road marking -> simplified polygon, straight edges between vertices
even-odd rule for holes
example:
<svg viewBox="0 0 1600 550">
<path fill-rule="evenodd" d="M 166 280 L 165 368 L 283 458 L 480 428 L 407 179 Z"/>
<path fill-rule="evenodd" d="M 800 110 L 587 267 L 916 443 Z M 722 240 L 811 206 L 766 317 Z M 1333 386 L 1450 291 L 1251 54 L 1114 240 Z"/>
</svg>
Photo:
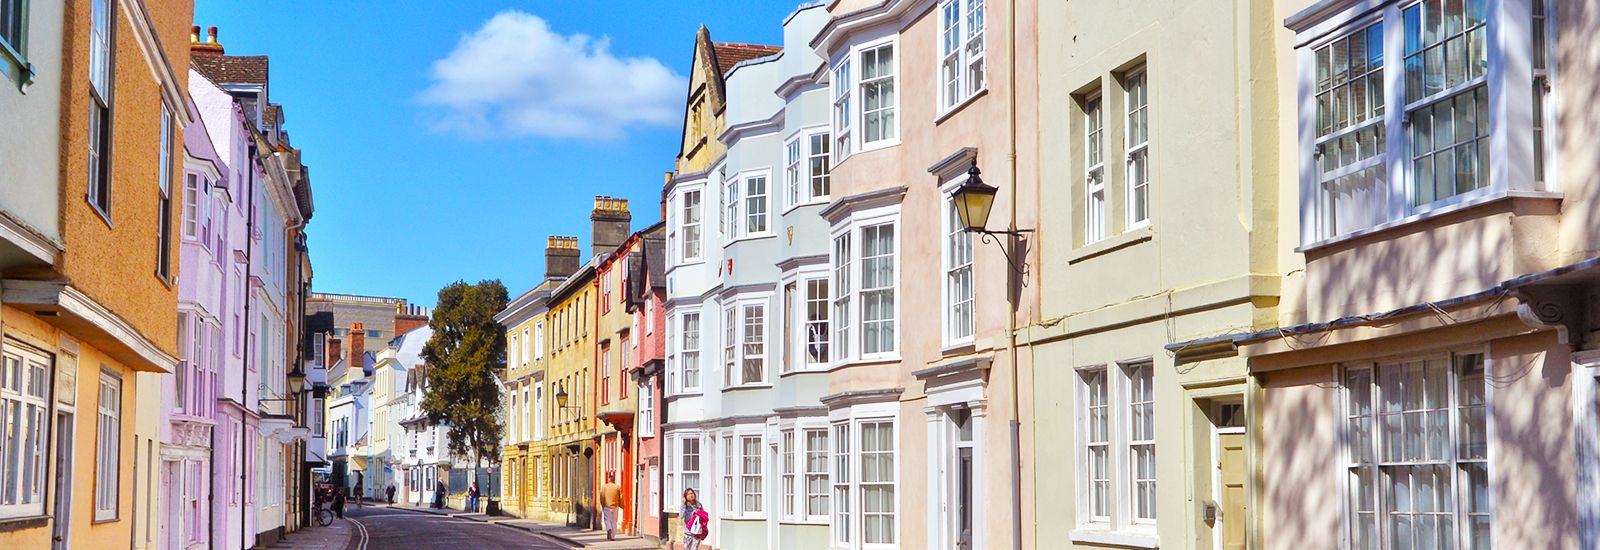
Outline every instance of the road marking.
<svg viewBox="0 0 1600 550">
<path fill-rule="evenodd" d="M 355 525 L 356 525 L 360 534 L 360 540 L 356 550 L 366 550 L 369 539 L 369 535 L 365 526 L 359 521 L 351 517 L 350 521 Z"/>
</svg>

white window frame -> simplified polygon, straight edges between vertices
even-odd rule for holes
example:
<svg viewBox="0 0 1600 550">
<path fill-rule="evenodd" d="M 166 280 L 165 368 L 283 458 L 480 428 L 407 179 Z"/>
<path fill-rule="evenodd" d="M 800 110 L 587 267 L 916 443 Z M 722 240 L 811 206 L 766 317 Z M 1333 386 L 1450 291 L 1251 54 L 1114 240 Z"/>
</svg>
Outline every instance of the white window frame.
<svg viewBox="0 0 1600 550">
<path fill-rule="evenodd" d="M 735 386 L 735 378 L 734 374 L 741 364 L 739 360 L 739 348 L 740 338 L 739 331 L 740 319 L 738 315 L 739 309 L 735 303 L 731 303 L 722 308 L 721 326 L 722 332 L 722 354 L 723 388 L 731 388 Z"/>
<path fill-rule="evenodd" d="M 795 310 L 795 314 L 798 318 L 796 324 L 801 327 L 796 336 L 799 341 L 798 352 L 801 357 L 794 363 L 799 370 L 826 369 L 832 360 L 832 313 L 831 278 L 820 271 L 816 276 L 804 276 L 799 279 L 797 298 L 801 303 Z M 813 355 L 810 350 L 813 343 L 822 345 L 822 360 L 813 360 Z M 810 312 L 814 305 L 821 308 L 822 317 L 819 321 L 811 319 Z M 813 286 L 820 284 L 821 288 L 820 299 L 813 297 Z M 820 332 L 817 338 L 813 337 L 813 329 L 819 327 Z"/>
<path fill-rule="evenodd" d="M 1156 408 L 1155 392 L 1159 390 L 1153 358 L 1141 357 L 1107 364 L 1095 364 L 1076 369 L 1074 414 L 1077 436 L 1076 452 L 1079 459 L 1077 478 L 1083 487 L 1078 496 L 1077 527 L 1073 534 L 1075 540 L 1082 535 L 1088 535 L 1087 540 L 1097 540 L 1093 534 L 1113 534 L 1143 544 L 1154 544 L 1157 539 L 1157 520 L 1135 518 L 1133 446 L 1149 445 L 1156 451 L 1154 436 L 1148 440 L 1132 440 L 1132 376 L 1142 369 L 1148 369 L 1151 374 L 1151 410 Z M 1094 445 L 1104 449 L 1106 464 L 1105 489 L 1106 515 L 1097 515 L 1092 505 L 1092 492 L 1089 486 L 1093 477 L 1090 450 Z M 1104 386 L 1105 400 L 1099 407 L 1103 407 L 1105 441 L 1090 444 L 1093 418 L 1089 412 L 1091 388 L 1089 382 L 1091 376 L 1098 376 Z M 1152 426 L 1159 426 L 1159 421 L 1152 421 Z M 1159 465 L 1159 452 L 1154 459 Z"/>
<path fill-rule="evenodd" d="M 834 143 L 833 154 L 835 163 L 841 162 L 853 153 L 852 142 L 855 116 L 853 112 L 854 106 L 854 95 L 853 52 L 847 52 L 839 62 L 831 68 L 832 110 L 832 131 Z"/>
<path fill-rule="evenodd" d="M 680 332 L 682 345 L 680 349 L 681 356 L 680 367 L 683 373 L 680 379 L 681 393 L 699 392 L 703 386 L 704 372 L 703 358 L 704 330 L 702 311 L 697 310 L 685 312 L 679 319 L 683 328 Z M 690 377 L 691 371 L 694 376 Z M 693 340 L 691 348 L 691 337 Z"/>
<path fill-rule="evenodd" d="M 777 454 L 779 463 L 774 469 L 776 475 L 779 479 L 779 499 L 781 509 L 774 511 L 780 513 L 784 521 L 793 522 L 797 515 L 797 495 L 798 489 L 797 482 L 795 430 L 793 426 L 784 426 L 779 429 L 778 439 L 779 443 L 779 450 Z"/>
<path fill-rule="evenodd" d="M 1150 225 L 1153 203 L 1153 184 L 1150 145 L 1152 135 L 1150 91 L 1151 87 L 1148 68 L 1142 64 L 1125 72 L 1122 77 L 1126 162 L 1124 178 L 1125 229 L 1135 229 Z M 1136 137 L 1132 131 L 1133 121 L 1136 115 L 1142 118 L 1141 123 L 1144 130 L 1142 140 L 1135 142 Z M 1133 95 L 1135 81 L 1139 84 L 1142 103 L 1134 108 Z M 1144 211 L 1142 219 L 1138 214 L 1139 205 L 1136 200 L 1140 189 L 1144 191 Z M 1142 180 L 1135 180 L 1135 164 L 1142 161 L 1144 168 Z"/>
<path fill-rule="evenodd" d="M 1298 98 L 1300 109 L 1300 211 L 1301 250 L 1315 248 L 1361 234 L 1405 224 L 1519 193 L 1553 198 L 1561 196 L 1555 182 L 1513 175 L 1535 173 L 1535 148 L 1527 145 L 1536 138 L 1532 111 L 1523 109 L 1537 101 L 1533 86 L 1541 76 L 1526 60 L 1534 54 L 1529 26 L 1531 4 L 1529 0 L 1489 1 L 1487 7 L 1485 73 L 1480 83 L 1476 76 L 1461 84 L 1409 103 L 1405 94 L 1405 23 L 1403 11 L 1416 3 L 1390 2 L 1376 8 L 1355 4 L 1326 16 L 1301 22 L 1291 16 L 1291 30 L 1295 31 L 1299 76 Z M 1378 22 L 1383 24 L 1384 115 L 1379 123 L 1386 135 L 1383 151 L 1374 158 L 1324 175 L 1316 143 L 1338 136 L 1349 127 L 1319 139 L 1317 111 L 1317 50 Z M 1424 204 L 1415 204 L 1409 113 L 1479 85 L 1487 87 L 1489 130 L 1485 137 L 1491 161 L 1485 175 L 1487 183 L 1469 191 Z M 1332 226 L 1335 209 L 1323 188 L 1323 181 L 1358 171 L 1371 162 L 1385 170 L 1378 194 L 1377 223 L 1346 231 Z M 1552 175 L 1560 130 L 1549 126 L 1560 102 L 1550 96 L 1544 120 L 1545 172 Z M 1523 62 L 1509 63 L 1507 58 L 1522 58 Z M 1553 62 L 1547 70 L 1554 74 L 1557 68 Z M 1553 21 L 1546 21 L 1546 30 L 1553 28 Z"/>
<path fill-rule="evenodd" d="M 988 503 L 983 497 L 988 488 L 983 473 L 986 467 L 986 427 L 987 405 L 980 386 L 946 387 L 929 393 L 928 406 L 923 409 L 927 419 L 929 473 L 927 480 L 929 525 L 938 525 L 937 531 L 930 533 L 931 546 L 938 548 L 955 548 L 960 539 L 959 520 L 959 455 L 963 449 L 970 449 L 972 476 L 968 503 L 972 522 L 969 545 L 961 548 L 976 549 L 987 548 L 983 519 L 987 517 Z M 953 415 L 963 411 L 968 415 L 970 440 L 961 441 L 960 427 Z"/>
<path fill-rule="evenodd" d="M 738 457 L 735 444 L 738 440 L 731 432 L 724 432 L 714 436 L 721 444 L 717 446 L 722 459 L 720 466 L 722 505 L 721 510 L 725 517 L 737 518 L 741 516 L 740 511 L 740 502 L 741 496 L 737 487 Z"/>
<path fill-rule="evenodd" d="M 743 210 L 740 196 L 742 191 L 743 178 L 736 173 L 731 179 L 724 174 L 721 181 L 721 186 L 723 193 L 722 199 L 723 215 L 722 225 L 724 229 L 723 237 L 724 245 L 728 244 L 738 239 L 743 233 L 742 229 L 744 220 L 742 214 Z"/>
<path fill-rule="evenodd" d="M 806 201 L 802 194 L 801 180 L 805 179 L 809 188 L 809 176 L 803 176 L 802 166 L 808 159 L 804 151 L 806 145 L 809 140 L 803 133 L 797 133 L 784 143 L 784 177 L 785 199 L 784 211 L 786 212 Z"/>
<path fill-rule="evenodd" d="M 849 218 L 834 225 L 830 233 L 834 246 L 830 246 L 830 264 L 833 268 L 833 281 L 830 285 L 834 304 L 829 321 L 833 324 L 835 340 L 832 344 L 832 366 L 836 367 L 857 362 L 890 361 L 900 359 L 900 342 L 904 335 L 901 325 L 902 294 L 900 290 L 903 271 L 902 258 L 904 229 L 900 221 L 900 205 L 896 204 L 854 212 Z M 864 303 L 863 276 L 864 233 L 865 229 L 886 225 L 894 227 L 892 262 L 893 278 L 887 289 L 894 297 L 894 307 L 887 321 L 894 332 L 893 349 L 867 353 L 864 336 Z M 841 238 L 846 246 L 840 248 Z"/>
<path fill-rule="evenodd" d="M 695 186 L 680 190 L 680 201 L 681 215 L 679 221 L 679 237 L 681 245 L 678 256 L 682 264 L 688 264 L 702 261 L 704 254 L 704 186 Z M 695 214 L 691 219 L 690 212 Z"/>
<path fill-rule="evenodd" d="M 509 335 L 507 364 L 514 368 L 519 366 L 518 361 L 522 353 L 519 334 L 513 332 Z"/>
<path fill-rule="evenodd" d="M 739 516 L 748 519 L 761 519 L 766 517 L 764 486 L 766 468 L 764 464 L 766 444 L 760 434 L 740 433 L 733 439 L 738 445 L 738 472 Z"/>
<path fill-rule="evenodd" d="M 1087 525 L 1100 525 L 1100 529 L 1109 530 L 1115 505 L 1115 461 L 1112 455 L 1112 413 L 1115 408 L 1110 401 L 1113 395 L 1109 370 L 1104 364 L 1078 369 L 1075 383 L 1077 397 L 1073 415 L 1077 417 L 1079 469 L 1078 478 L 1081 489 L 1078 493 L 1078 521 L 1080 529 Z M 1097 448 L 1104 456 L 1105 478 L 1099 478 L 1094 472 L 1092 454 Z M 1095 510 L 1095 483 L 1105 483 L 1103 498 L 1107 501 L 1103 510 Z M 1103 434 L 1103 439 L 1094 435 L 1097 427 L 1093 409 L 1101 409 L 1100 422 L 1104 422 L 1104 426 L 1098 428 Z M 1104 399 L 1097 402 L 1091 398 L 1096 393 L 1103 393 Z"/>
<path fill-rule="evenodd" d="M 938 111 L 941 116 L 956 110 L 987 89 L 986 67 L 984 63 L 986 47 L 985 38 L 986 0 L 942 0 L 937 11 L 939 18 L 938 54 L 936 75 L 940 101 Z"/>
<path fill-rule="evenodd" d="M 648 379 L 638 385 L 637 393 L 638 399 L 638 414 L 641 420 L 638 432 L 640 437 L 655 437 L 654 386 Z"/>
<path fill-rule="evenodd" d="M 820 419 L 814 423 L 802 423 L 797 425 L 796 437 L 799 448 L 797 455 L 800 465 L 796 468 L 800 477 L 800 487 L 797 491 L 797 497 L 800 501 L 797 506 L 798 520 L 818 524 L 827 524 L 830 511 L 830 492 L 829 465 L 831 461 L 831 430 L 824 420 Z M 811 499 L 821 496 L 821 513 L 815 513 L 811 506 Z M 820 480 L 823 489 L 820 494 L 811 492 L 812 480 Z M 812 469 L 812 455 L 820 453 L 820 470 Z M 821 433 L 821 445 L 813 445 L 810 436 L 815 433 Z"/>
<path fill-rule="evenodd" d="M 770 169 L 739 173 L 737 180 L 743 194 L 740 198 L 739 211 L 743 214 L 737 238 L 752 238 L 772 235 L 773 208 L 771 203 L 772 185 Z M 757 181 L 761 182 L 758 194 L 753 186 Z"/>
<path fill-rule="evenodd" d="M 544 351 L 544 320 L 537 320 L 534 325 L 534 348 L 533 352 L 535 361 L 543 360 Z"/>
<path fill-rule="evenodd" d="M 101 370 L 96 402 L 97 411 L 96 434 L 96 467 L 94 480 L 95 492 L 93 517 L 96 522 L 117 520 L 120 514 L 120 474 L 123 400 L 122 377 L 110 371 Z"/>
<path fill-rule="evenodd" d="M 860 126 L 859 131 L 860 153 L 897 145 L 901 142 L 900 124 L 902 119 L 900 102 L 902 89 L 900 85 L 900 65 L 901 53 L 898 34 L 886 38 L 862 44 L 853 48 L 851 54 L 854 58 L 856 88 L 861 97 L 856 101 Z M 878 75 L 868 79 L 863 72 L 867 65 L 862 61 L 869 52 L 878 55 L 885 49 L 893 56 L 891 72 L 885 75 Z M 891 103 L 869 112 L 866 106 L 867 87 L 885 83 L 894 97 Z M 879 138 L 869 140 L 866 133 L 867 117 L 873 114 L 885 115 L 893 120 L 893 124 L 885 124 L 883 133 Z"/>
<path fill-rule="evenodd" d="M 1085 127 L 1085 171 L 1083 177 L 1085 193 L 1085 224 L 1084 245 L 1092 244 L 1108 237 L 1107 196 L 1106 184 L 1105 147 L 1104 102 L 1099 90 L 1085 98 L 1083 111 Z"/>
<path fill-rule="evenodd" d="M 1495 520 L 1496 455 L 1495 451 L 1494 384 L 1487 381 L 1494 372 L 1495 364 L 1485 348 L 1471 348 L 1415 355 L 1377 361 L 1366 361 L 1341 365 L 1335 368 L 1339 390 L 1336 411 L 1339 460 L 1341 465 L 1340 542 L 1346 548 L 1353 547 L 1353 522 L 1350 495 L 1356 495 L 1350 475 L 1357 469 L 1368 468 L 1376 491 L 1371 495 L 1377 531 L 1373 534 L 1382 549 L 1390 540 L 1391 534 L 1384 516 L 1394 511 L 1384 505 L 1382 472 L 1385 465 L 1395 466 L 1437 464 L 1449 470 L 1455 510 L 1450 513 L 1457 533 L 1456 548 L 1471 547 L 1464 536 L 1468 525 L 1464 520 L 1473 515 L 1488 515 L 1490 548 L 1495 547 L 1497 536 Z M 1425 363 L 1431 361 L 1443 361 L 1446 379 L 1443 389 L 1447 394 L 1444 405 L 1447 427 L 1442 458 L 1405 461 L 1387 461 L 1382 458 L 1385 448 L 1380 406 L 1385 396 L 1379 376 L 1381 370 L 1402 368 L 1411 363 Z M 1478 458 L 1463 458 L 1459 456 L 1461 413 L 1464 406 L 1461 402 L 1461 366 L 1457 359 L 1475 355 L 1480 356 L 1482 374 L 1485 378 L 1481 405 L 1469 406 L 1483 409 L 1485 456 Z M 1367 436 L 1374 461 L 1363 466 L 1351 461 L 1353 435 L 1349 425 L 1364 417 L 1351 410 L 1350 374 L 1366 371 L 1370 403 L 1366 419 L 1370 427 Z M 1470 511 L 1470 491 L 1461 469 L 1466 463 L 1482 463 L 1484 468 L 1487 512 Z M 1407 406 L 1402 404 L 1402 414 L 1414 412 Z"/>
<path fill-rule="evenodd" d="M 12 518 L 44 515 L 49 467 L 47 458 L 54 454 L 47 451 L 50 445 L 54 413 L 50 401 L 53 388 L 54 361 L 46 354 L 6 342 L 0 342 L 0 450 L 11 448 L 6 440 L 7 434 L 22 439 L 16 446 L 18 452 L 16 456 L 0 451 L 0 492 L 12 481 L 18 492 L 14 495 L 0 494 L 0 518 Z M 10 427 L 11 423 L 19 420 L 8 413 L 14 407 L 31 419 L 28 428 Z M 30 462 L 24 463 L 7 462 L 18 458 Z M 31 473 L 31 486 L 25 475 Z M 9 384 L 20 379 L 20 385 Z"/>
<path fill-rule="evenodd" d="M 829 416 L 832 451 L 830 464 L 836 474 L 832 481 L 835 498 L 830 498 L 830 543 L 832 548 L 869 550 L 898 548 L 902 538 L 899 531 L 906 526 L 902 516 L 906 509 L 900 502 L 902 480 L 906 477 L 901 471 L 904 461 L 900 440 L 902 427 L 898 418 L 898 402 L 856 405 L 831 411 Z M 887 543 L 866 543 L 863 489 L 862 446 L 863 424 L 886 423 L 892 431 L 892 448 L 885 452 L 893 463 L 891 470 L 894 479 L 888 483 L 879 483 L 874 485 L 886 485 L 893 494 L 893 510 L 888 513 L 895 525 L 891 532 L 894 539 Z M 847 479 L 841 481 L 837 475 L 842 466 Z M 841 530 L 840 513 L 849 525 Z M 841 503 L 839 496 L 845 497 Z"/>
<path fill-rule="evenodd" d="M 1122 432 L 1119 450 L 1126 474 L 1126 480 L 1119 489 L 1123 508 L 1122 512 L 1130 524 L 1137 526 L 1148 526 L 1153 529 L 1157 521 L 1157 505 L 1159 500 L 1155 494 L 1156 480 L 1155 474 L 1158 451 L 1155 433 L 1155 387 L 1154 382 L 1155 368 L 1151 361 L 1141 360 L 1121 364 L 1119 370 L 1123 382 L 1120 394 L 1124 419 L 1116 424 Z M 1148 484 L 1151 488 L 1150 517 L 1143 517 L 1138 509 L 1141 496 L 1137 493 L 1139 484 Z M 1147 478 L 1141 477 L 1138 471 L 1138 451 L 1139 447 L 1147 447 L 1151 455 L 1151 475 Z M 1143 438 L 1139 438 L 1139 429 L 1135 423 L 1140 419 L 1140 414 L 1151 415 L 1149 433 Z M 1150 377 L 1148 395 L 1141 396 L 1138 378 L 1142 373 L 1148 373 Z M 1149 407 L 1142 413 L 1141 407 Z"/>
<path fill-rule="evenodd" d="M 952 178 L 942 186 L 940 206 L 941 232 L 940 252 L 941 262 L 941 308 L 942 344 L 945 349 L 974 343 L 977 326 L 975 248 L 972 234 L 962 227 L 956 217 L 956 207 L 952 193 L 965 179 L 964 174 Z M 959 247 L 958 240 L 965 240 L 965 262 L 958 265 L 954 262 L 960 261 L 954 248 Z M 966 284 L 964 301 L 960 295 L 958 282 L 964 276 Z M 959 310 L 965 305 L 967 326 L 962 327 Z"/>
<path fill-rule="evenodd" d="M 768 345 L 770 329 L 770 319 L 767 300 L 741 301 L 738 308 L 739 336 L 739 367 L 738 386 L 746 386 L 766 384 L 769 376 L 770 360 L 770 349 Z M 748 377 L 748 369 L 757 364 L 761 374 L 754 379 Z M 759 318 L 752 321 L 753 315 Z M 760 334 L 754 334 L 758 329 Z"/>
<path fill-rule="evenodd" d="M 531 335 L 531 329 L 528 327 L 524 327 L 521 334 L 522 350 L 520 357 L 521 364 L 525 366 L 531 363 L 532 350 L 534 346 L 534 341 Z"/>
<path fill-rule="evenodd" d="M 834 143 L 827 127 L 818 127 L 805 133 L 805 157 L 802 161 L 805 167 L 803 171 L 807 176 L 803 191 L 808 198 L 808 203 L 826 203 L 831 197 L 831 174 L 834 161 L 831 152 Z M 825 192 L 818 192 L 819 181 Z M 817 169 L 820 161 L 821 169 Z"/>
</svg>

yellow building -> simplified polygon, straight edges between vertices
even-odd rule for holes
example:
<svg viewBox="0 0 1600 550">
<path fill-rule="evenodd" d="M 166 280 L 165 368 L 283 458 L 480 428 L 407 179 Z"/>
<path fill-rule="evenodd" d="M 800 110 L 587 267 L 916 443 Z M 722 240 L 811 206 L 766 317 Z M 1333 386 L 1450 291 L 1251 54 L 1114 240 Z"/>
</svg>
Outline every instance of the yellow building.
<svg viewBox="0 0 1600 550">
<path fill-rule="evenodd" d="M 507 368 L 504 377 L 506 417 L 503 422 L 505 431 L 502 465 L 505 480 L 502 486 L 501 510 L 516 517 L 548 519 L 550 509 L 547 459 L 544 438 L 545 417 L 542 413 L 546 397 L 545 374 L 549 355 L 547 347 L 547 318 L 549 293 L 562 279 L 548 279 L 513 300 L 495 319 L 504 327 L 507 346 Z M 557 237 L 550 237 L 549 246 L 554 247 Z"/>
<path fill-rule="evenodd" d="M 593 306 L 595 300 L 594 263 L 588 262 L 551 290 L 547 316 L 550 325 L 549 346 L 550 359 L 544 379 L 554 401 L 548 404 L 549 431 L 546 435 L 546 459 L 552 470 L 552 484 L 549 501 L 551 517 L 571 524 L 588 526 L 599 518 L 593 513 L 593 492 L 592 473 L 596 453 L 594 407 L 591 397 L 595 338 Z M 575 263 L 579 254 L 576 237 L 556 237 L 547 251 L 547 256 Z"/>
<path fill-rule="evenodd" d="M 0 58 L 0 118 L 9 133 L 35 145 L 19 151 L 9 139 L 0 141 L 0 217 L 0 409 L 14 412 L 0 418 L 0 433 L 10 433 L 10 451 L 0 458 L 0 485 L 10 492 L 0 499 L 0 549 L 145 548 L 154 539 L 149 516 L 160 504 L 149 496 L 159 455 L 157 435 L 137 432 L 141 402 L 160 402 L 160 387 L 140 379 L 139 373 L 170 374 L 176 370 L 178 233 L 173 202 L 184 126 L 195 117 L 185 99 L 189 59 L 183 50 L 167 53 L 163 45 L 185 45 L 193 4 L 187 0 L 155 0 L 129 3 L 106 0 L 79 0 L 64 9 L 61 2 L 37 2 L 23 13 L 23 32 L 1 40 L 33 67 L 18 73 L 11 53 Z"/>
<path fill-rule="evenodd" d="M 598 290 L 596 313 L 597 336 L 595 354 L 597 358 L 595 388 L 598 449 L 600 456 L 597 466 L 596 488 L 608 483 L 618 484 L 623 502 L 630 502 L 635 491 L 634 422 L 637 404 L 635 384 L 629 377 L 628 367 L 632 362 L 633 315 L 626 306 L 629 253 L 637 246 L 642 248 L 642 238 L 631 237 L 610 252 L 596 257 L 596 283 Z M 606 214 L 628 216 L 627 201 L 619 199 L 605 199 L 599 204 Z M 617 519 L 617 531 L 625 533 L 633 531 L 633 506 L 625 504 Z"/>
</svg>

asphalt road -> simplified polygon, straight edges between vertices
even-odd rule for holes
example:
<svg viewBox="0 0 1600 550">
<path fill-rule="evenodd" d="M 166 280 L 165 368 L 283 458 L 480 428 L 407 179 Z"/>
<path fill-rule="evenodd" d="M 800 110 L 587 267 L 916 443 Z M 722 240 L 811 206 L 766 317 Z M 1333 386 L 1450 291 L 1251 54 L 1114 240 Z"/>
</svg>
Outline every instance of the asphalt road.
<svg viewBox="0 0 1600 550">
<path fill-rule="evenodd" d="M 347 507 L 345 517 L 353 520 L 354 533 L 349 550 L 484 550 L 509 549 L 566 550 L 567 547 L 537 535 L 508 527 L 456 518 L 377 507 L 358 508 Z"/>
</svg>

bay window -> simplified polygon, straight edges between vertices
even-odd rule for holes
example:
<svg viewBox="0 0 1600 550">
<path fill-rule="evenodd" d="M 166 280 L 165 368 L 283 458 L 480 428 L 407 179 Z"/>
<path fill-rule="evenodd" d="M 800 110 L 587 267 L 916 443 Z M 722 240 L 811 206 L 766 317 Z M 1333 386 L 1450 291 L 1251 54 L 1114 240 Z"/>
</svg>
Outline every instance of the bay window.
<svg viewBox="0 0 1600 550">
<path fill-rule="evenodd" d="M 896 299 L 895 248 L 895 226 L 891 224 L 880 224 L 866 227 L 861 230 L 862 244 L 860 267 L 861 271 L 862 351 L 863 355 L 887 353 L 895 350 Z"/>
<path fill-rule="evenodd" d="M 897 112 L 895 43 L 887 43 L 867 48 L 860 52 L 860 84 L 862 111 L 862 143 L 864 147 L 879 142 L 893 140 L 898 137 Z"/>
<path fill-rule="evenodd" d="M 804 433 L 804 454 L 803 458 L 804 490 L 804 517 L 812 521 L 826 521 L 828 513 L 828 429 L 806 429 Z"/>
<path fill-rule="evenodd" d="M 762 438 L 758 435 L 739 436 L 740 448 L 740 463 L 739 478 L 741 501 L 740 513 L 745 516 L 760 515 L 763 511 L 762 505 L 764 498 L 762 483 Z"/>
<path fill-rule="evenodd" d="M 893 421 L 873 421 L 860 424 L 860 479 L 859 486 L 862 508 L 863 544 L 894 544 L 896 540 L 896 508 L 895 485 L 896 476 L 895 453 L 896 444 Z"/>
<path fill-rule="evenodd" d="M 831 144 L 827 130 L 798 135 L 785 144 L 785 180 L 787 199 L 786 208 L 791 208 L 812 202 L 826 199 L 830 196 Z"/>
<path fill-rule="evenodd" d="M 723 508 L 724 514 L 738 516 L 740 502 L 738 496 L 735 481 L 738 470 L 738 460 L 739 451 L 735 448 L 734 439 L 731 435 L 725 435 L 720 438 L 722 442 L 720 450 L 723 458 L 722 469 Z"/>
<path fill-rule="evenodd" d="M 809 197 L 813 201 L 829 197 L 831 193 L 830 172 L 831 174 L 830 139 L 826 131 L 809 134 L 808 138 L 809 144 L 808 153 Z"/>
<path fill-rule="evenodd" d="M 1400 362 L 1348 366 L 1343 373 L 1345 477 L 1348 484 L 1346 538 L 1351 548 L 1489 548 L 1492 514 L 1489 506 L 1487 412 L 1484 354 L 1460 353 Z"/>
<path fill-rule="evenodd" d="M 785 429 L 780 432 L 780 468 L 781 478 L 780 482 L 783 507 L 782 513 L 785 519 L 793 519 L 796 514 L 796 492 L 795 435 L 793 429 Z"/>
<path fill-rule="evenodd" d="M 738 321 L 735 315 L 735 308 L 731 305 L 723 311 L 723 360 L 724 388 L 732 387 L 735 383 L 735 369 L 737 362 Z"/>
<path fill-rule="evenodd" d="M 1554 191 L 1543 172 L 1546 161 L 1548 72 L 1543 61 L 1548 54 L 1546 1 L 1502 2 L 1487 0 L 1424 0 L 1391 3 L 1369 11 L 1350 10 L 1319 17 L 1290 17 L 1289 26 L 1307 39 L 1298 47 L 1301 69 L 1302 133 L 1302 243 L 1307 245 L 1408 220 L 1431 211 L 1515 192 Z"/>
<path fill-rule="evenodd" d="M 681 369 L 682 373 L 681 386 L 684 391 L 695 391 L 700 389 L 700 314 L 696 312 L 683 313 L 681 318 L 682 328 Z"/>
<path fill-rule="evenodd" d="M 766 175 L 744 177 L 745 198 L 744 202 L 746 221 L 743 234 L 747 236 L 769 233 L 768 206 L 768 179 Z"/>
<path fill-rule="evenodd" d="M 898 544 L 898 471 L 896 422 L 891 404 L 858 405 L 846 410 L 833 412 L 833 492 L 832 539 L 835 548 L 854 548 L 892 546 Z"/>
<path fill-rule="evenodd" d="M 829 280 L 824 278 L 805 280 L 804 312 L 805 364 L 809 366 L 818 365 L 825 365 L 830 361 L 829 348 Z"/>
<path fill-rule="evenodd" d="M 680 259 L 685 262 L 701 260 L 701 191 L 697 189 L 684 192 L 681 198 L 681 228 L 679 235 L 681 242 Z"/>
<path fill-rule="evenodd" d="M 698 434 L 691 434 L 679 440 L 680 455 L 679 460 L 679 473 L 681 471 L 682 489 L 693 489 L 698 492 L 701 488 L 700 482 L 701 468 L 701 441 Z M 682 490 L 677 491 L 680 495 Z"/>
<path fill-rule="evenodd" d="M 758 384 L 765 381 L 766 352 L 765 339 L 765 304 L 754 304 L 743 306 L 743 332 L 742 371 L 741 384 Z"/>
<path fill-rule="evenodd" d="M 801 164 L 802 158 L 801 150 L 805 143 L 801 138 L 797 137 L 785 144 L 785 169 L 786 207 L 792 207 L 800 204 L 803 200 L 801 195 L 802 183 Z"/>
<path fill-rule="evenodd" d="M 833 273 L 832 288 L 832 305 L 833 351 L 829 357 L 835 364 L 856 360 L 878 360 L 895 358 L 898 352 L 898 333 L 899 236 L 897 231 L 898 205 L 855 213 L 847 220 L 835 221 L 831 261 Z"/>
<path fill-rule="evenodd" d="M 852 257 L 851 236 L 849 232 L 834 237 L 832 246 L 833 284 L 835 291 L 832 300 L 836 350 L 840 358 L 850 355 L 849 338 L 850 330 L 850 316 L 852 289 L 851 282 Z"/>
<path fill-rule="evenodd" d="M 847 55 L 833 70 L 831 75 L 833 100 L 832 125 L 835 146 L 834 151 L 836 161 L 842 160 L 851 153 L 851 139 L 853 127 L 852 105 L 853 85 L 852 62 Z"/>
</svg>

